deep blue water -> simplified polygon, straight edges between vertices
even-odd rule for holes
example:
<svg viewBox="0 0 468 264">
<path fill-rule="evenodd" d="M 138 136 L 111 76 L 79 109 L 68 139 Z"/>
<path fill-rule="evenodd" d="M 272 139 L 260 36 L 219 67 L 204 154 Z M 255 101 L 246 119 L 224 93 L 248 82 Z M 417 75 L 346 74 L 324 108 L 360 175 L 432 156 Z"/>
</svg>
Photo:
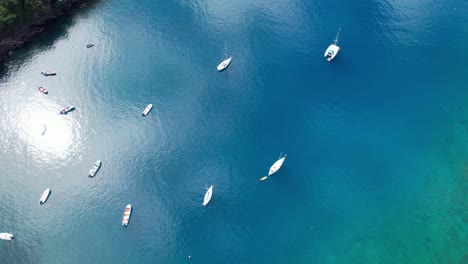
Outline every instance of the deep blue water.
<svg viewBox="0 0 468 264">
<path fill-rule="evenodd" d="M 466 187 L 457 188 L 459 182 L 466 185 L 466 176 L 460 176 L 466 164 L 466 127 L 468 74 L 468 3 L 462 0 L 390 1 L 226 1 L 133 1 L 116 0 L 99 2 L 56 21 L 36 41 L 19 51 L 7 62 L 0 76 L 0 232 L 12 232 L 17 238 L 13 242 L 0 241 L 0 256 L 9 263 L 399 263 L 415 259 L 453 261 L 466 260 L 467 239 L 451 233 L 466 233 L 466 223 L 456 221 L 466 215 L 465 210 L 457 211 L 445 222 L 435 213 L 465 203 Z M 322 55 L 341 26 L 340 52 L 333 62 L 327 63 Z M 288 155 L 281 170 L 265 182 L 259 182 L 282 151 Z M 438 235 L 426 235 L 435 220 L 450 230 L 447 241 L 434 242 Z M 233 61 L 226 71 L 219 73 L 215 68 L 224 58 L 225 42 Z M 121 227 L 122 213 L 129 202 L 134 209 L 128 228 Z M 88 179 L 87 172 L 98 158 L 104 162 L 96 178 Z M 410 243 L 399 234 L 417 228 L 427 228 L 423 234 L 408 235 L 415 240 Z M 214 184 L 213 200 L 206 208 L 202 206 L 204 192 Z M 49 186 L 53 192 L 45 206 L 37 204 L 41 194 Z M 70 104 L 78 109 L 65 116 L 58 115 L 58 110 Z M 39 74 L 42 69 L 56 70 L 58 76 L 44 77 Z M 154 110 L 144 119 L 140 113 L 150 102 Z M 456 202 L 427 201 L 426 197 L 440 197 Z M 47 87 L 50 95 L 41 95 L 37 86 Z M 430 240 L 432 244 L 422 250 L 418 245 Z M 95 42 L 96 47 L 85 49 L 87 42 Z M 417 227 L 411 219 L 422 216 Z M 404 250 L 393 246 L 407 242 Z M 447 246 L 454 248 L 451 254 L 444 253 Z M 40 134 L 45 123 L 48 128 L 45 134 Z M 378 251 L 375 244 L 388 250 Z"/>
</svg>

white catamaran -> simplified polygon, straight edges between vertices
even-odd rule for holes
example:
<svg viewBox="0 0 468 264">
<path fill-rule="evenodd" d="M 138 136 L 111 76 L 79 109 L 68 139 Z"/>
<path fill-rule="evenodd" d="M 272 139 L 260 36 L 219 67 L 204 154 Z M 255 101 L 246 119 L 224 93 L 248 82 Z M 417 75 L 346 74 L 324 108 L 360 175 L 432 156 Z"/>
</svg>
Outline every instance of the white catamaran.
<svg viewBox="0 0 468 264">
<path fill-rule="evenodd" d="M 213 185 L 211 185 L 209 189 L 207 191 L 204 197 L 203 205 L 206 206 L 210 201 L 212 197 L 213 187 Z"/>
<path fill-rule="evenodd" d="M 279 158 L 270 168 L 268 175 L 261 178 L 259 179 L 262 181 L 266 180 L 267 178 L 278 171 L 281 167 L 282 166 L 285 159 L 287 155 L 285 155 L 282 157 L 281 158 L 281 153 Z"/>
<path fill-rule="evenodd" d="M 226 45 L 226 42 L 225 44 L 225 57 L 226 59 L 221 62 L 217 67 L 217 70 L 220 72 L 224 70 L 228 67 L 231 62 L 232 58 L 232 56 L 230 57 L 228 57 Z"/>
<path fill-rule="evenodd" d="M 338 45 L 337 46 L 338 40 L 338 39 L 341 28 L 340 28 L 333 43 L 327 49 L 324 54 L 324 58 L 325 56 L 329 62 L 334 59 L 335 55 L 336 56 L 340 49 Z"/>
</svg>

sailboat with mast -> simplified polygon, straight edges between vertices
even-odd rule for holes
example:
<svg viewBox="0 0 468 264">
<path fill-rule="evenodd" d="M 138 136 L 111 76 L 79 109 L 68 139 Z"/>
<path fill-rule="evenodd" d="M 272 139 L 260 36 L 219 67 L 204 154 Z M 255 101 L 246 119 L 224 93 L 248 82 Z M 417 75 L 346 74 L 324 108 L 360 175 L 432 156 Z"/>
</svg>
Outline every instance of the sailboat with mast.
<svg viewBox="0 0 468 264">
<path fill-rule="evenodd" d="M 282 156 L 282 153 L 280 153 L 280 155 L 278 159 L 270 168 L 268 175 L 261 178 L 260 177 L 260 181 L 264 181 L 265 180 L 270 176 L 275 173 L 280 169 L 283 164 L 285 159 L 288 156 L 286 155 Z"/>
<path fill-rule="evenodd" d="M 225 57 L 226 59 L 220 63 L 217 67 L 217 70 L 220 72 L 224 70 L 228 67 L 231 62 L 232 58 L 232 56 L 230 57 L 228 57 L 226 45 L 226 41 L 225 43 Z"/>
<path fill-rule="evenodd" d="M 334 59 L 335 55 L 336 56 L 340 49 L 338 45 L 337 46 L 338 40 L 338 39 L 341 28 L 339 28 L 339 30 L 333 43 L 329 46 L 325 52 L 324 57 L 326 57 L 329 62 Z"/>
</svg>

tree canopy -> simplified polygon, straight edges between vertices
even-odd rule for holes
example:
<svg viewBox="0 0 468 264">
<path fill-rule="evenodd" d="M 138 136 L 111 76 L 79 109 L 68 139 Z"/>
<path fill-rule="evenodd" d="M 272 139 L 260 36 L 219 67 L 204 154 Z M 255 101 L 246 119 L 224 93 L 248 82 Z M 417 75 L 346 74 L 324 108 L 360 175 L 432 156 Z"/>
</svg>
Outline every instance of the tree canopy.
<svg viewBox="0 0 468 264">
<path fill-rule="evenodd" d="M 13 30 L 17 27 L 32 20 L 33 21 L 38 19 L 42 16 L 48 15 L 54 11 L 61 11 L 64 6 L 63 0 L 0 0 L 0 33 L 8 32 Z"/>
</svg>

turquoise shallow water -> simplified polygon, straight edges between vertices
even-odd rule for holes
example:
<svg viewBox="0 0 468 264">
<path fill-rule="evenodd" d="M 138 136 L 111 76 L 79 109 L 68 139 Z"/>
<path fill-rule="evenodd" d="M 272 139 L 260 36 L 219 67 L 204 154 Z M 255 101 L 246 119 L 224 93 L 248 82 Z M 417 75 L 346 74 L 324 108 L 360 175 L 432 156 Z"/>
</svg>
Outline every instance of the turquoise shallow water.
<svg viewBox="0 0 468 264">
<path fill-rule="evenodd" d="M 0 74 L 0 216 L 0 232 L 11 232 L 17 237 L 13 242 L 0 241 L 0 254 L 7 263 L 465 263 L 468 251 L 466 215 L 467 179 L 467 67 L 468 5 L 463 1 L 334 1 L 137 1 L 101 1 L 51 25 L 44 35 L 11 57 Z M 341 26 L 340 52 L 333 63 L 326 63 L 323 53 Z M 266 182 L 258 182 L 281 152 L 289 154 L 283 168 Z M 224 73 L 216 72 L 216 65 L 222 60 L 225 40 L 234 62 Z M 128 228 L 121 227 L 122 213 L 129 202 L 134 209 Z M 88 179 L 87 172 L 98 158 L 104 162 L 96 178 Z M 213 200 L 206 208 L 201 205 L 206 188 L 214 184 Z M 53 192 L 46 205 L 38 206 L 39 195 L 49 186 Z M 78 108 L 64 117 L 56 113 L 69 103 Z M 154 110 L 145 119 L 139 115 L 149 102 L 154 104 Z M 38 73 L 45 68 L 59 72 L 56 77 L 43 77 Z M 39 85 L 50 89 L 47 97 L 36 90 Z M 84 47 L 89 41 L 97 44 L 91 50 Z M 49 127 L 42 137 L 43 124 Z"/>
</svg>

